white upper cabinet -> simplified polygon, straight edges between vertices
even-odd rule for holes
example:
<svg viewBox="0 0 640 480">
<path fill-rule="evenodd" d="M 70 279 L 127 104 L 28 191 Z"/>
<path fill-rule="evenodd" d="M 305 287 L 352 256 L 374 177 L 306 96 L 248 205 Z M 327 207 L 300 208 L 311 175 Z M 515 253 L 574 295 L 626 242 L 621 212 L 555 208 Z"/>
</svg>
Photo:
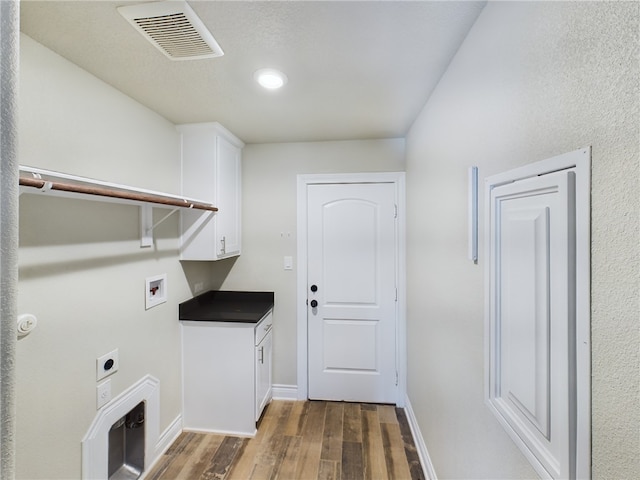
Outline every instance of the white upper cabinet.
<svg viewBox="0 0 640 480">
<path fill-rule="evenodd" d="M 201 212 L 186 210 L 181 213 L 181 260 L 216 260 L 236 256 L 241 253 L 241 153 L 244 143 L 218 123 L 182 124 L 177 127 L 182 136 L 182 194 L 196 197 L 209 201 L 218 208 L 218 212 Z"/>
</svg>

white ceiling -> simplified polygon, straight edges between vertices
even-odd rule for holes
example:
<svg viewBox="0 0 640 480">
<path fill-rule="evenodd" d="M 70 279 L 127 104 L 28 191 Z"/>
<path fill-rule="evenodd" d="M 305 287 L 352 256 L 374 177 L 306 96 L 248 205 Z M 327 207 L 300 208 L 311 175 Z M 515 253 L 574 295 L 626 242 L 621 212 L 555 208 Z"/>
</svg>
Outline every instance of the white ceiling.
<svg viewBox="0 0 640 480">
<path fill-rule="evenodd" d="M 22 0 L 21 5 L 21 31 L 174 123 L 218 121 L 248 143 L 312 141 L 403 137 L 428 98 L 486 2 L 376 1 L 189 1 L 190 6 L 207 26 L 225 53 L 223 57 L 190 61 L 171 61 L 140 35 L 116 10 L 118 6 L 143 2 L 117 1 L 44 1 Z M 271 92 L 261 89 L 253 79 L 253 72 L 262 67 L 275 67 L 285 72 L 290 82 L 281 91 Z"/>
</svg>

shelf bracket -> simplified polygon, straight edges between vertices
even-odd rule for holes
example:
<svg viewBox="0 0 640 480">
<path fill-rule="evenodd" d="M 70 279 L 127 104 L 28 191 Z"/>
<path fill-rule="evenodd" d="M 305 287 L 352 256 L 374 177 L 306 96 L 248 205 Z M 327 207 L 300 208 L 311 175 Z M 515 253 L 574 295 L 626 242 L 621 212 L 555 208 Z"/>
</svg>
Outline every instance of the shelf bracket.
<svg viewBox="0 0 640 480">
<path fill-rule="evenodd" d="M 141 248 L 150 247 L 153 245 L 153 230 L 180 209 L 178 207 L 171 210 L 170 212 L 153 225 L 153 210 L 152 205 L 148 204 L 140 205 L 141 240 Z"/>
<path fill-rule="evenodd" d="M 151 205 L 144 204 L 140 206 L 140 213 L 141 235 L 141 248 L 147 247 L 151 247 L 153 244 L 153 231 L 152 227 L 153 217 L 152 213 L 153 213 Z"/>
</svg>

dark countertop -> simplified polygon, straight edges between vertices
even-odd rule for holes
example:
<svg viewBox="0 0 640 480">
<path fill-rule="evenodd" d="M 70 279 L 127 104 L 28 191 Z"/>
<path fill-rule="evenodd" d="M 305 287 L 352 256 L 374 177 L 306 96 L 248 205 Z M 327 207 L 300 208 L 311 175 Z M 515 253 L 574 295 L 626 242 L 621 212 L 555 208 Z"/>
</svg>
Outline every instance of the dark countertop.
<svg viewBox="0 0 640 480">
<path fill-rule="evenodd" d="M 257 323 L 274 307 L 274 292 L 221 291 L 212 290 L 197 296 L 179 305 L 179 320 L 228 322 L 249 323 Z"/>
</svg>

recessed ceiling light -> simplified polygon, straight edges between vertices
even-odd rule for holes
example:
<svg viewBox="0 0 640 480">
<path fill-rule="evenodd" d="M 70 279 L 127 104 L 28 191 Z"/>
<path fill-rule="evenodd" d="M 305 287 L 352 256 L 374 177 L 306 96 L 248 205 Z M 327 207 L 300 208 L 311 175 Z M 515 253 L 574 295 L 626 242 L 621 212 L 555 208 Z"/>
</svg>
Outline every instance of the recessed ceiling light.
<svg viewBox="0 0 640 480">
<path fill-rule="evenodd" d="M 269 68 L 264 68 L 266 69 L 261 69 L 255 72 L 254 77 L 259 84 L 264 88 L 272 90 L 280 88 L 287 83 L 287 78 L 285 74 L 277 70 Z"/>
</svg>

